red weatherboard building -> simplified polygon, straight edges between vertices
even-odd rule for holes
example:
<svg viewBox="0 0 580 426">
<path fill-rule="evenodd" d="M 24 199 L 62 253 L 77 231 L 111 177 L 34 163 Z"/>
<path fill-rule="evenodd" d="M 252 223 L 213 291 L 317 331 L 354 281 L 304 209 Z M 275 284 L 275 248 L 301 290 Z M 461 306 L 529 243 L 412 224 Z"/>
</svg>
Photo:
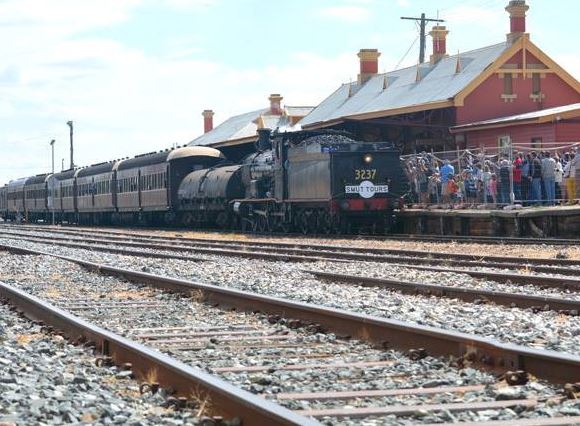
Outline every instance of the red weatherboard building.
<svg viewBox="0 0 580 426">
<path fill-rule="evenodd" d="M 526 31 L 526 14 L 529 8 L 524 0 L 511 0 L 506 8 L 510 16 L 510 31 L 505 42 L 452 56 L 447 55 L 446 49 L 448 32 L 447 27 L 435 26 L 430 33 L 433 39 L 433 53 L 428 63 L 384 74 L 377 74 L 379 53 L 376 49 L 364 49 L 360 51 L 360 74 L 357 82 L 342 85 L 300 122 L 303 128 L 310 129 L 330 127 L 349 130 L 365 141 L 387 140 L 395 141 L 408 153 L 424 150 L 437 151 L 471 148 L 497 149 L 501 145 L 512 143 L 522 148 L 553 147 L 555 143 L 580 142 L 580 83 L 533 43 Z"/>
</svg>

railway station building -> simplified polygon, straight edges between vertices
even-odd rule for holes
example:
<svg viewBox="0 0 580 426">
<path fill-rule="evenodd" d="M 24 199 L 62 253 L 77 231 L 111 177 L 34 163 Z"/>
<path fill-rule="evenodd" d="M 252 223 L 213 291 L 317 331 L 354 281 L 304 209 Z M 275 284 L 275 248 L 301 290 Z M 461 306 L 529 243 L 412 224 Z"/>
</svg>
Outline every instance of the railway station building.
<svg viewBox="0 0 580 426">
<path fill-rule="evenodd" d="M 268 107 L 231 117 L 214 128 L 213 121 L 214 113 L 211 109 L 203 111 L 204 127 L 204 134 L 193 140 L 187 145 L 194 146 L 208 146 L 218 149 L 224 153 L 229 160 L 236 161 L 255 151 L 255 144 L 258 138 L 257 130 L 265 128 L 273 130 L 291 130 L 298 122 L 312 111 L 314 107 L 304 106 L 287 106 L 282 104 L 283 97 L 279 94 L 270 94 Z"/>
<path fill-rule="evenodd" d="M 433 42 L 433 52 L 428 62 L 382 74 L 378 73 L 380 52 L 376 49 L 363 49 L 359 51 L 360 71 L 357 80 L 340 86 L 299 123 L 305 129 L 333 128 L 350 131 L 363 141 L 393 140 L 406 154 L 423 151 L 436 152 L 465 149 L 497 149 L 503 145 L 515 143 L 522 147 L 537 148 L 552 146 L 557 142 L 565 143 L 580 142 L 580 83 L 536 45 L 526 31 L 526 17 L 529 7 L 524 0 L 511 0 L 506 8 L 510 21 L 510 30 L 505 40 L 497 44 L 450 56 L 446 49 L 449 30 L 444 26 L 436 26 L 429 32 Z"/>
</svg>

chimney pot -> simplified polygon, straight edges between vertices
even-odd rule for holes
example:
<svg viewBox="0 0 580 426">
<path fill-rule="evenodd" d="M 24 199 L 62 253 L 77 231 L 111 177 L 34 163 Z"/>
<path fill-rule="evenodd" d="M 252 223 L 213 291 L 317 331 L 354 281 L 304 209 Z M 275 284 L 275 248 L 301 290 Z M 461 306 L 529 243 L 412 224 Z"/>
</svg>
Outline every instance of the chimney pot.
<svg viewBox="0 0 580 426">
<path fill-rule="evenodd" d="M 270 113 L 273 115 L 282 115 L 282 111 L 281 102 L 283 98 L 280 94 L 271 94 L 268 99 L 269 99 L 270 103 Z"/>
<path fill-rule="evenodd" d="M 433 37 L 433 53 L 430 59 L 431 64 L 436 64 L 442 59 L 448 56 L 446 48 L 446 42 L 447 36 L 449 32 L 445 26 L 440 26 L 438 25 L 433 27 L 429 34 Z"/>
<path fill-rule="evenodd" d="M 364 84 L 375 75 L 377 75 L 378 71 L 378 59 L 381 55 L 377 49 L 360 49 L 358 56 L 360 60 L 360 72 L 358 76 L 358 84 Z"/>
<path fill-rule="evenodd" d="M 204 120 L 204 133 L 208 133 L 209 131 L 213 130 L 213 118 L 214 114 L 213 110 L 204 110 L 202 113 Z"/>
<path fill-rule="evenodd" d="M 510 15 L 510 32 L 507 36 L 507 40 L 509 44 L 512 44 L 519 39 L 522 35 L 526 33 L 526 14 L 530 7 L 527 5 L 525 0 L 511 0 L 508 5 L 505 9 Z"/>
</svg>

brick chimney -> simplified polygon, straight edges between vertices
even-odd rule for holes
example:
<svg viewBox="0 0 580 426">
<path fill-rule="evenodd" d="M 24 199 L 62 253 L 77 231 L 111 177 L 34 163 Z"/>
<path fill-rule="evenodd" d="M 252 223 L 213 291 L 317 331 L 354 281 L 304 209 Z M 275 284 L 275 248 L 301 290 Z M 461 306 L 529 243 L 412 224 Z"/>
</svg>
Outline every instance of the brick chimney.
<svg viewBox="0 0 580 426">
<path fill-rule="evenodd" d="M 204 133 L 207 133 L 213 129 L 213 118 L 214 114 L 213 110 L 203 110 L 202 114 L 204 118 Z"/>
<path fill-rule="evenodd" d="M 378 73 L 378 59 L 380 55 L 377 49 L 360 49 L 358 56 L 360 59 L 360 72 L 358 76 L 358 84 L 364 84 L 371 78 Z"/>
<path fill-rule="evenodd" d="M 512 44 L 519 39 L 522 35 L 526 33 L 526 13 L 529 9 L 529 6 L 527 5 L 525 0 L 511 0 L 508 5 L 505 9 L 510 15 L 510 32 L 507 36 L 507 40 L 509 44 Z"/>
<path fill-rule="evenodd" d="M 280 94 L 271 94 L 268 99 L 269 99 L 270 103 L 270 114 L 273 115 L 282 115 L 282 111 L 281 102 L 283 98 Z"/>
<path fill-rule="evenodd" d="M 445 26 L 440 26 L 438 25 L 433 27 L 429 34 L 432 36 L 433 42 L 433 53 L 430 58 L 431 64 L 436 64 L 442 59 L 448 56 L 446 48 L 446 40 L 449 33 Z"/>
</svg>

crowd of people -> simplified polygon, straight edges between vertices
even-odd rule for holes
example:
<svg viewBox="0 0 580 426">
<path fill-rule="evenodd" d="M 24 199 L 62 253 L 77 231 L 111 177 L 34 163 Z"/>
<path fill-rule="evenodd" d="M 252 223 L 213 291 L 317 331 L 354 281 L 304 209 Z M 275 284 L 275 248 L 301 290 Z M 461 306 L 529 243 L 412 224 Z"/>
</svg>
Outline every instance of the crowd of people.
<svg viewBox="0 0 580 426">
<path fill-rule="evenodd" d="M 476 154 L 466 151 L 453 160 L 440 158 L 434 154 L 425 152 L 405 158 L 405 171 L 410 184 L 411 202 L 423 205 L 435 205 L 459 208 L 482 206 L 489 208 L 502 208 L 508 205 L 535 206 L 551 206 L 563 204 L 574 204 L 579 197 L 580 185 L 580 151 L 573 148 L 563 153 L 548 151 L 540 151 L 518 152 L 510 156 L 501 154 L 493 155 Z"/>
</svg>

